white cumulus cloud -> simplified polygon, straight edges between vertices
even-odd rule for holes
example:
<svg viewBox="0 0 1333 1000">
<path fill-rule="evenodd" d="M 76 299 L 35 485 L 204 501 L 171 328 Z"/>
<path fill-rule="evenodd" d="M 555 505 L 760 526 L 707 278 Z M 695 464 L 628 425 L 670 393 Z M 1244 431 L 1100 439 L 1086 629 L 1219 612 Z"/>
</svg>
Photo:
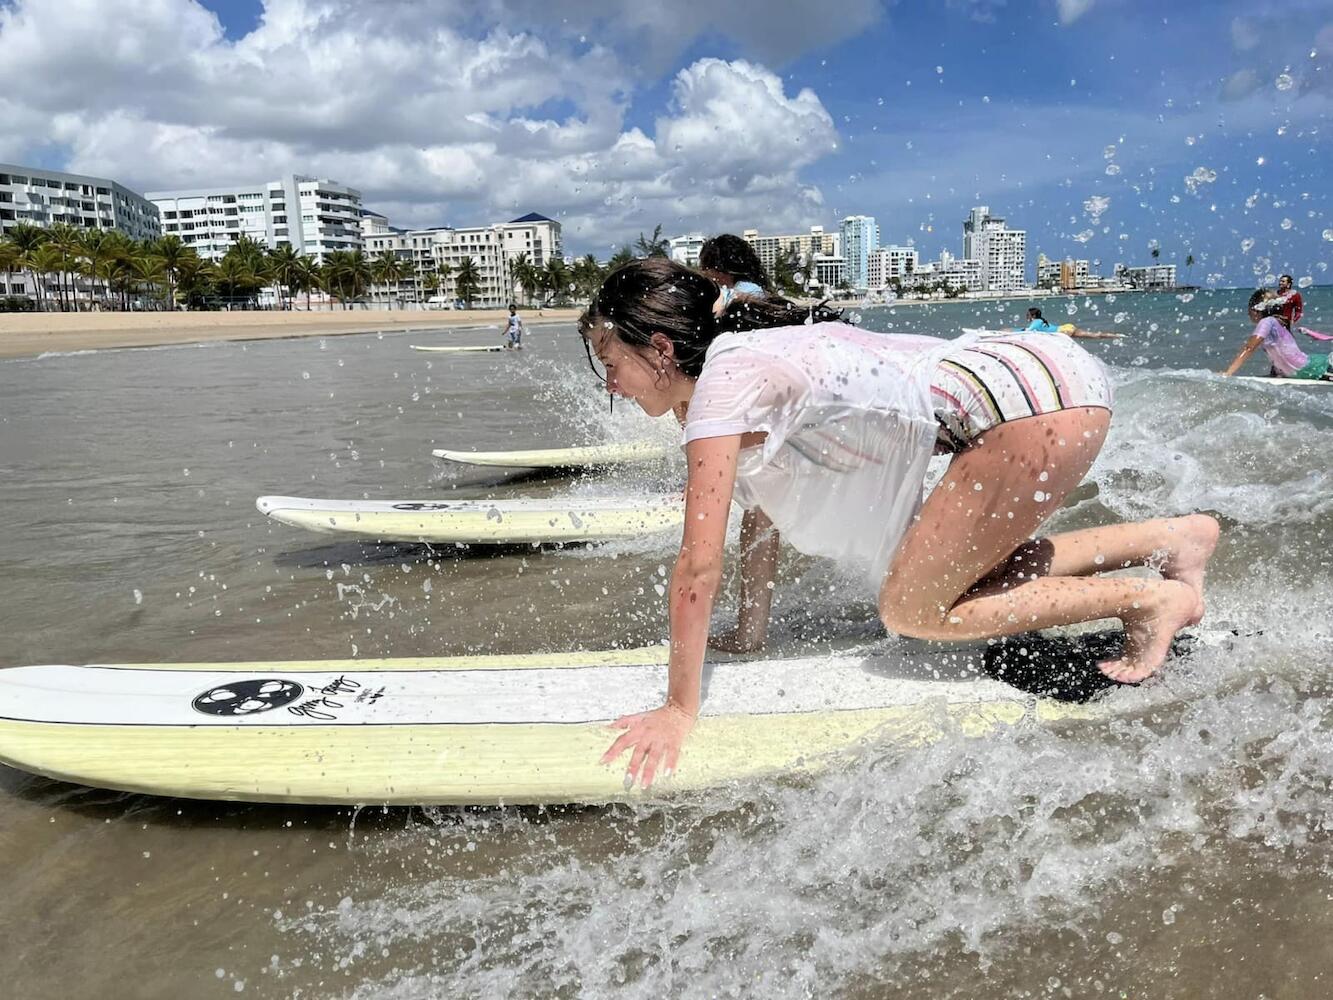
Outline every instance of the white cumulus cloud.
<svg viewBox="0 0 1333 1000">
<path fill-rule="evenodd" d="M 602 249 L 660 221 L 667 230 L 807 223 L 823 199 L 798 173 L 834 149 L 838 133 L 818 96 L 808 88 L 790 95 L 778 75 L 754 60 L 700 59 L 674 75 L 667 108 L 635 108 L 635 100 L 655 81 L 639 63 L 635 40 L 664 16 L 634 4 L 613 19 L 602 6 L 570 0 L 520 18 L 528 0 L 474 5 L 387 0 L 266 0 L 259 26 L 239 39 L 227 38 L 215 16 L 193 0 L 117 0 L 115 37 L 108 40 L 105 0 L 59 0 L 61 17 L 51 17 L 51 0 L 16 0 L 0 11 L 0 156 L 11 161 L 58 157 L 68 169 L 108 176 L 144 191 L 264 181 L 292 171 L 330 177 L 362 189 L 366 203 L 401 225 L 476 224 L 535 210 L 562 219 L 571 247 Z M 799 12 L 816 6 L 804 1 L 756 31 L 760 47 L 787 58 L 800 52 Z M 700 25 L 758 23 L 757 0 L 720 0 Z M 675 18 L 668 49 L 680 49 L 694 38 Z M 850 24 L 878 15 L 876 2 L 857 0 Z M 602 28 L 600 38 L 576 33 L 581 23 Z M 834 38 L 838 30 L 811 29 L 804 34 Z"/>
</svg>

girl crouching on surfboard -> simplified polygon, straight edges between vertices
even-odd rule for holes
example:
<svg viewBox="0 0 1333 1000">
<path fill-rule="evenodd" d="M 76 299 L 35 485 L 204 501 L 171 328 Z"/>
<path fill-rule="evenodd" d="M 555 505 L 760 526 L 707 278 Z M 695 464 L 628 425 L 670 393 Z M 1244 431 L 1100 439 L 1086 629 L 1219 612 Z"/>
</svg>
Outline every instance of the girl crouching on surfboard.
<svg viewBox="0 0 1333 1000">
<path fill-rule="evenodd" d="M 667 699 L 663 707 L 616 721 L 623 732 L 603 758 L 607 763 L 632 747 L 627 779 L 647 786 L 663 768 L 671 772 L 700 707 L 700 683 L 712 605 L 720 585 L 728 510 L 734 495 L 745 507 L 759 507 L 796 548 L 861 566 L 878 587 L 878 610 L 885 627 L 899 634 L 935 640 L 975 640 L 1116 616 L 1126 628 L 1124 656 L 1099 665 L 1113 679 L 1136 682 L 1160 668 L 1175 632 L 1203 617 L 1203 573 L 1217 539 L 1217 523 L 1204 515 L 1108 526 L 1030 540 L 1092 466 L 1109 427 L 1111 391 L 1102 365 L 1070 340 L 1037 333 L 953 341 L 865 332 L 776 298 L 736 300 L 718 317 L 712 311 L 720 290 L 713 281 L 670 260 L 649 258 L 626 265 L 608 277 L 580 321 L 581 332 L 610 392 L 634 400 L 652 417 L 685 407 L 686 523 L 668 594 L 671 637 Z M 921 497 L 926 468 L 938 439 L 957 449 L 945 476 L 924 502 Z M 1101 570 L 1148 563 L 1151 558 L 1164 579 L 1098 577 Z"/>
<path fill-rule="evenodd" d="M 1262 348 L 1270 360 L 1270 376 L 1306 380 L 1333 380 L 1333 373 L 1330 369 L 1330 355 L 1326 353 L 1308 355 L 1300 348 L 1291 331 L 1277 316 L 1266 314 L 1265 302 L 1273 294 L 1260 288 L 1252 294 L 1247 307 L 1251 322 L 1256 324 L 1251 334 L 1230 365 L 1222 374 L 1227 377 L 1235 375 L 1256 351 Z"/>
</svg>

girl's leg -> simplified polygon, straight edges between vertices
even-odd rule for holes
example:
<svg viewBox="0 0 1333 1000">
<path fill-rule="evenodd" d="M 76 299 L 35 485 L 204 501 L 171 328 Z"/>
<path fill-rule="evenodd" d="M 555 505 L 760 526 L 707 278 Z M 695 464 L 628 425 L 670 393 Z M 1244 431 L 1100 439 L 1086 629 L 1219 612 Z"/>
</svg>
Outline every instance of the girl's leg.
<svg viewBox="0 0 1333 1000">
<path fill-rule="evenodd" d="M 1209 515 L 1193 514 L 1174 518 L 1158 519 L 1140 523 L 1141 532 L 1127 535 L 1119 525 L 1054 534 L 1034 539 L 1019 546 L 1010 557 L 985 577 L 969 592 L 969 596 L 992 593 L 1044 576 L 1084 576 L 1113 570 L 1146 565 L 1159 571 L 1165 579 L 1182 581 L 1194 588 L 1197 603 L 1191 624 L 1197 623 L 1204 615 L 1203 585 L 1206 566 L 1217 543 L 1219 529 L 1216 520 Z"/>
<path fill-rule="evenodd" d="M 1100 665 L 1109 675 L 1121 680 L 1137 680 L 1154 672 L 1164 659 L 1172 636 L 1191 619 L 1198 601 L 1193 588 L 1183 581 L 1040 576 L 1012 586 L 973 587 L 1024 543 L 1080 482 L 1098 453 L 1110 422 L 1108 410 L 1083 407 L 1023 419 L 995 427 L 955 459 L 908 532 L 880 591 L 879 608 L 885 626 L 898 633 L 939 640 L 970 640 L 1110 617 L 1121 618 L 1127 632 L 1124 658 Z M 1097 542 L 1117 552 L 1151 552 L 1160 533 L 1153 525 L 1125 524 L 1104 529 Z M 1086 559 L 1072 550 L 1062 562 L 1080 566 Z"/>
</svg>

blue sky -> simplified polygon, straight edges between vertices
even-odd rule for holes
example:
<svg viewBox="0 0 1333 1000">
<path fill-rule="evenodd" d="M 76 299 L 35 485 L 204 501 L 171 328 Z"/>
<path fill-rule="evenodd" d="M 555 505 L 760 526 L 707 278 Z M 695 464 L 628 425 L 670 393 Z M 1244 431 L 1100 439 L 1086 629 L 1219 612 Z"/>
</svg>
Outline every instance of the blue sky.
<svg viewBox="0 0 1333 1000">
<path fill-rule="evenodd" d="M 197 0 L 117 0 L 165 50 L 179 37 L 178 67 L 107 62 L 105 83 L 72 80 L 63 107 L 49 83 L 84 70 L 61 62 L 70 38 L 21 29 L 23 16 L 57 0 L 0 2 L 0 65 L 13 53 L 14 86 L 37 86 L 0 127 L 0 159 L 24 156 L 85 169 L 101 166 L 144 188 L 178 186 L 242 170 L 317 172 L 363 188 L 367 204 L 403 224 L 472 224 L 537 209 L 565 221 L 567 251 L 603 253 L 642 230 L 793 229 L 859 212 L 877 217 L 884 242 L 914 242 L 925 256 L 961 251 L 961 219 L 979 202 L 1028 232 L 1030 253 L 1143 263 L 1156 242 L 1165 261 L 1196 257 L 1192 278 L 1241 285 L 1284 270 L 1322 282 L 1333 239 L 1329 169 L 1333 121 L 1333 0 L 1239 3 L 1232 0 L 848 0 L 838 3 L 721 0 L 691 5 L 603 5 L 590 0 L 201 0 L 218 19 L 212 26 Z M 744 111 L 739 120 L 724 107 L 730 95 Z M 144 73 L 139 89 L 121 83 Z"/>
</svg>

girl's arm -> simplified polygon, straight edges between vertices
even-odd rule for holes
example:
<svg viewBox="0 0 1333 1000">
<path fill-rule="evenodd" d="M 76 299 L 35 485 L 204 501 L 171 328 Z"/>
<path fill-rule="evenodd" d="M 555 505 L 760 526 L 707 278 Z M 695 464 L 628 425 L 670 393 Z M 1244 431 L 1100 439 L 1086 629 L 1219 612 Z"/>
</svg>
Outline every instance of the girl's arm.
<svg viewBox="0 0 1333 1000">
<path fill-rule="evenodd" d="M 1227 377 L 1233 376 L 1263 343 L 1263 338 L 1256 336 L 1251 336 L 1228 368 L 1222 374 Z"/>
<path fill-rule="evenodd" d="M 681 746 L 694 724 L 700 705 L 701 676 L 713 603 L 721 582 L 727 523 L 734 487 L 741 435 L 692 440 L 686 447 L 688 470 L 684 531 L 680 551 L 671 578 L 669 595 L 670 647 L 666 704 L 656 710 L 620 718 L 612 726 L 625 730 L 602 757 L 602 763 L 610 763 L 632 746 L 633 750 L 626 774 L 627 788 L 639 780 L 646 789 L 659 771 L 674 772 Z"/>
<path fill-rule="evenodd" d="M 754 509 L 745 511 L 742 520 L 740 539 L 741 569 L 740 596 L 737 625 L 735 629 L 710 639 L 710 645 L 716 649 L 731 653 L 752 652 L 765 647 L 779 552 L 779 534 L 762 510 Z"/>
<path fill-rule="evenodd" d="M 1076 328 L 1069 336 L 1076 338 L 1083 339 L 1105 340 L 1110 339 L 1122 339 L 1125 335 L 1120 333 L 1108 332 L 1088 331 L 1080 328 Z"/>
</svg>

